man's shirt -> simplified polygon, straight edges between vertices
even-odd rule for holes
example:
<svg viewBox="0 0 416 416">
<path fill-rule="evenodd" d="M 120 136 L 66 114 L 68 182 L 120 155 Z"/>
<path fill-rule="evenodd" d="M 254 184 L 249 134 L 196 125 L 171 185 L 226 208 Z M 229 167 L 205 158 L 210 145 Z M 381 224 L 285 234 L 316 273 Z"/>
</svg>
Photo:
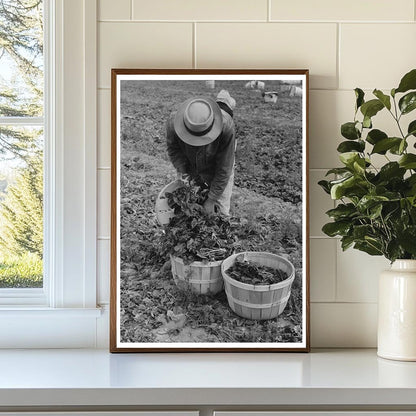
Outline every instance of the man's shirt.
<svg viewBox="0 0 416 416">
<path fill-rule="evenodd" d="M 234 167 L 235 153 L 235 128 L 233 120 L 229 114 L 222 110 L 223 122 L 222 132 L 216 140 L 204 146 L 192 146 L 182 141 L 175 132 L 173 121 L 176 113 L 173 113 L 167 121 L 167 146 L 169 158 L 174 166 L 179 172 L 202 177 L 200 178 L 210 185 L 209 198 L 215 201 L 221 196 L 225 189 Z"/>
</svg>

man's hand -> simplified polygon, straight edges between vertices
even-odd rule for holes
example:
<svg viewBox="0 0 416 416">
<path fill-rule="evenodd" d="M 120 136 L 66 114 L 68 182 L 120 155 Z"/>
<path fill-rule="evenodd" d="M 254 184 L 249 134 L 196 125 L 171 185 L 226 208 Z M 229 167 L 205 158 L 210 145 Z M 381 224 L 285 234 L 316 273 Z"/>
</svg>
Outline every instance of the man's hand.
<svg viewBox="0 0 416 416">
<path fill-rule="evenodd" d="M 213 215 L 215 212 L 215 208 L 216 206 L 215 201 L 214 201 L 209 198 L 208 198 L 203 205 L 203 207 L 205 211 L 208 215 Z"/>
<path fill-rule="evenodd" d="M 190 177 L 190 175 L 186 173 L 184 173 L 177 171 L 177 180 L 181 180 L 181 181 L 185 182 L 189 181 Z"/>
</svg>

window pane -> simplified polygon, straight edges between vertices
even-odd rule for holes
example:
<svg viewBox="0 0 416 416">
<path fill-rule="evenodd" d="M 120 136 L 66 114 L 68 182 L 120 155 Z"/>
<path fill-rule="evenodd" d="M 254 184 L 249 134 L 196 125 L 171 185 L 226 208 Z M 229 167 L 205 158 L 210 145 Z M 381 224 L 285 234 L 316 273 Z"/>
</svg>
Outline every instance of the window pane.
<svg viewBox="0 0 416 416">
<path fill-rule="evenodd" d="M 0 0 L 0 116 L 24 117 L 29 116 L 41 116 L 43 112 L 43 74 L 44 70 L 43 47 L 43 19 L 42 0 Z"/>
<path fill-rule="evenodd" d="M 24 127 L 0 126 L 0 288 L 27 288 L 42 287 L 43 283 L 43 167 L 43 129 L 39 127 Z"/>
</svg>

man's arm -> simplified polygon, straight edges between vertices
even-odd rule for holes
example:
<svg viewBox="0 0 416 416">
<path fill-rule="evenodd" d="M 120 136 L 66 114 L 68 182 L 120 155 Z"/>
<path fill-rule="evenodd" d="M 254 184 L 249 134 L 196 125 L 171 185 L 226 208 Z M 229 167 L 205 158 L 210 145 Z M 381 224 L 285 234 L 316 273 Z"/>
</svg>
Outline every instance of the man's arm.
<svg viewBox="0 0 416 416">
<path fill-rule="evenodd" d="M 179 141 L 180 140 L 176 135 L 174 130 L 173 121 L 174 115 L 171 115 L 167 122 L 166 129 L 167 149 L 169 158 L 171 162 L 175 168 L 178 172 L 183 174 L 188 173 L 188 161 L 180 146 Z"/>
<path fill-rule="evenodd" d="M 228 115 L 224 119 L 224 126 L 220 143 L 216 157 L 215 170 L 214 177 L 211 183 L 210 190 L 207 197 L 213 201 L 217 201 L 224 191 L 226 187 L 234 166 L 235 156 L 235 128 L 233 120 Z"/>
</svg>

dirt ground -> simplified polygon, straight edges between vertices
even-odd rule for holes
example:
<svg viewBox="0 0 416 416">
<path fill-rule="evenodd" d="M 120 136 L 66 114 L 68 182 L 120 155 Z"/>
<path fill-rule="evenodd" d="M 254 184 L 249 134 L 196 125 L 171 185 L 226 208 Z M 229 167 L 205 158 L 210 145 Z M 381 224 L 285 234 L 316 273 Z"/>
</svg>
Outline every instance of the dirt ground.
<svg viewBox="0 0 416 416">
<path fill-rule="evenodd" d="M 260 92 L 244 89 L 244 81 L 217 81 L 215 90 L 207 90 L 204 81 L 171 82 L 156 82 L 123 81 L 121 99 L 121 192 L 120 196 L 121 216 L 121 338 L 123 342 L 300 342 L 302 335 L 302 204 L 302 127 L 300 98 L 282 95 L 276 104 L 263 102 Z M 252 238 L 249 232 L 241 237 L 243 249 L 270 252 L 285 255 L 296 267 L 296 276 L 288 306 L 278 318 L 265 321 L 248 320 L 237 316 L 230 309 L 224 292 L 213 296 L 200 296 L 182 292 L 176 287 L 171 274 L 169 261 L 159 255 L 157 241 L 162 230 L 155 220 L 154 203 L 160 189 L 174 178 L 175 172 L 167 157 L 165 139 L 165 122 L 172 110 L 181 102 L 191 96 L 205 95 L 214 96 L 225 87 L 237 101 L 234 117 L 238 142 L 236 158 L 235 184 L 232 200 L 232 214 L 247 219 L 247 230 L 256 229 L 256 237 Z M 278 90 L 278 84 L 269 83 L 265 90 Z"/>
</svg>

